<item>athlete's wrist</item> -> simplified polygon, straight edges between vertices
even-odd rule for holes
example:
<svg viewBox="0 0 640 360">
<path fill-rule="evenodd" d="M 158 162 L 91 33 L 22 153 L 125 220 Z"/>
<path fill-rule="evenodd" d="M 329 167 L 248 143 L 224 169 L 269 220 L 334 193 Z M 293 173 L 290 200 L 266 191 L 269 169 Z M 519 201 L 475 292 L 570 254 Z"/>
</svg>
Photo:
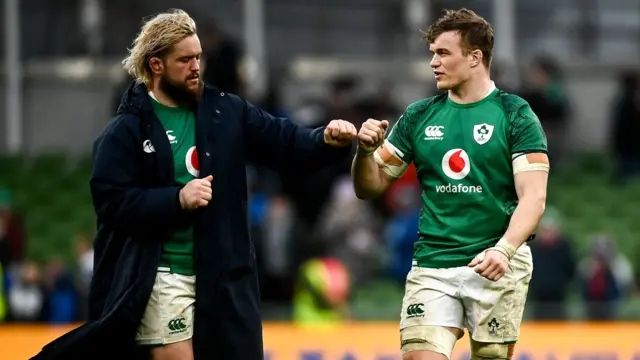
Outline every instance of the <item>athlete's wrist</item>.
<svg viewBox="0 0 640 360">
<path fill-rule="evenodd" d="M 377 149 L 378 148 L 368 149 L 360 145 L 358 145 L 356 150 L 356 154 L 360 157 L 367 157 L 372 156 Z"/>
<path fill-rule="evenodd" d="M 515 256 L 517 249 L 512 245 L 503 237 L 494 245 L 491 249 L 499 252 L 503 254 L 510 260 Z"/>
<path fill-rule="evenodd" d="M 182 187 L 178 190 L 178 194 L 177 197 L 178 203 L 181 209 L 185 210 L 186 208 L 186 199 L 184 199 L 184 196 L 183 191 L 184 187 Z"/>
</svg>

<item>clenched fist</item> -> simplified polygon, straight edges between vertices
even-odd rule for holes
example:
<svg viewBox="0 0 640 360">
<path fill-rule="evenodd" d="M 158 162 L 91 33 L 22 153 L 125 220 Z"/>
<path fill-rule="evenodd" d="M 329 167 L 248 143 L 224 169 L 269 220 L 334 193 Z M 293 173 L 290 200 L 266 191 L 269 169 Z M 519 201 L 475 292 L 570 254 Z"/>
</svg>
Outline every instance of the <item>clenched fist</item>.
<svg viewBox="0 0 640 360">
<path fill-rule="evenodd" d="M 488 250 L 483 252 L 476 256 L 468 266 L 474 268 L 475 272 L 491 281 L 497 281 L 505 275 L 509 267 L 509 260 L 507 256 L 501 252 L 489 248 Z"/>
<path fill-rule="evenodd" d="M 180 203 L 183 209 L 188 210 L 193 210 L 199 207 L 207 206 L 212 197 L 212 190 L 211 186 L 212 176 L 210 175 L 203 179 L 194 179 L 189 182 L 180 190 L 179 197 Z"/>
<path fill-rule="evenodd" d="M 358 140 L 359 148 L 366 153 L 370 153 L 376 150 L 383 142 L 385 138 L 386 130 L 390 123 L 386 120 L 381 121 L 373 119 L 368 119 L 362 126 L 357 136 Z"/>
<path fill-rule="evenodd" d="M 349 122 L 342 120 L 332 120 L 326 127 L 324 131 L 324 139 L 325 143 L 331 146 L 336 147 L 344 147 L 350 145 L 357 134 L 357 131 L 354 125 Z"/>
</svg>

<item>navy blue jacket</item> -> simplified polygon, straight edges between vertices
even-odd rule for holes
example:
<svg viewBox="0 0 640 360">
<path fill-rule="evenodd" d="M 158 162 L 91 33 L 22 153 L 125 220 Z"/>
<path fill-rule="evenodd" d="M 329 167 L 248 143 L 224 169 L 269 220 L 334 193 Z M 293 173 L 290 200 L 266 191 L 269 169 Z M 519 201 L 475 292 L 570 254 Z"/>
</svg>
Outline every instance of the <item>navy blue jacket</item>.
<svg viewBox="0 0 640 360">
<path fill-rule="evenodd" d="M 342 161 L 349 155 L 349 147 L 337 149 L 325 145 L 322 129 L 304 129 L 285 119 L 276 118 L 236 96 L 206 86 L 202 99 L 194 111 L 196 115 L 196 144 L 200 165 L 200 177 L 212 176 L 212 200 L 207 207 L 187 212 L 180 207 L 178 195 L 180 188 L 174 184 L 174 168 L 172 151 L 165 131 L 153 111 L 144 85 L 133 83 L 123 96 L 118 113 L 95 142 L 93 151 L 93 170 L 90 185 L 98 226 L 95 241 L 95 268 L 89 296 L 89 322 L 47 345 L 34 359 L 109 359 L 142 358 L 134 344 L 136 331 L 152 289 L 163 243 L 172 231 L 186 220 L 194 221 L 195 245 L 196 297 L 193 345 L 196 360 L 263 360 L 262 329 L 254 247 L 250 237 L 247 210 L 247 184 L 245 164 L 249 160 L 285 173 L 290 170 L 311 172 Z"/>
</svg>

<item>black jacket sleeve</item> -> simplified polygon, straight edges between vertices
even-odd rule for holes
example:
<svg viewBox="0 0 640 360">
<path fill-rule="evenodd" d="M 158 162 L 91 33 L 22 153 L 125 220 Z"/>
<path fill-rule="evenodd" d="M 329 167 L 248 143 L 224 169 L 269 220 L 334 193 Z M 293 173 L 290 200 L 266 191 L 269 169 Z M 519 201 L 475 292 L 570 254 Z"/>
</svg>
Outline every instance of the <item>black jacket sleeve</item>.
<svg viewBox="0 0 640 360">
<path fill-rule="evenodd" d="M 111 131 L 106 132 L 97 139 L 94 145 L 93 161 L 93 168 L 90 183 L 93 203 L 99 222 L 115 229 L 133 232 L 139 229 L 145 229 L 169 226 L 180 220 L 180 214 L 184 212 L 181 207 L 179 200 L 179 194 L 180 188 L 176 186 L 152 188 L 142 188 L 140 171 L 136 159 L 136 148 L 120 134 Z"/>
<path fill-rule="evenodd" d="M 324 127 L 314 129 L 304 128 L 285 118 L 277 118 L 244 100 L 244 110 L 245 143 L 249 160 L 253 161 L 274 169 L 288 171 L 295 169 L 299 171 L 315 171 L 343 161 L 349 156 L 351 147 L 336 148 L 328 145 L 324 142 Z"/>
</svg>

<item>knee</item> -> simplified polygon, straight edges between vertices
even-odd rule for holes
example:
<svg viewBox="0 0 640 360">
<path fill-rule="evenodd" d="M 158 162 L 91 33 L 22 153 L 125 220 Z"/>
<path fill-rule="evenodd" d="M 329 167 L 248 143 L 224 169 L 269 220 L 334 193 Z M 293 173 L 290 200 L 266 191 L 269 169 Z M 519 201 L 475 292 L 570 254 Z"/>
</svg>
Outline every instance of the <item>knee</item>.
<svg viewBox="0 0 640 360">
<path fill-rule="evenodd" d="M 471 360 L 508 360 L 512 358 L 515 344 L 490 343 L 478 342 L 471 339 Z"/>
<path fill-rule="evenodd" d="M 460 336 L 447 328 L 440 326 L 425 326 L 419 325 L 406 328 L 401 330 L 401 347 L 403 355 L 403 360 L 413 360 L 434 359 L 443 356 L 450 359 L 453 348 L 457 340 Z M 436 356 L 428 356 L 424 354 L 429 353 Z M 440 356 L 434 355 L 439 353 Z"/>
</svg>

